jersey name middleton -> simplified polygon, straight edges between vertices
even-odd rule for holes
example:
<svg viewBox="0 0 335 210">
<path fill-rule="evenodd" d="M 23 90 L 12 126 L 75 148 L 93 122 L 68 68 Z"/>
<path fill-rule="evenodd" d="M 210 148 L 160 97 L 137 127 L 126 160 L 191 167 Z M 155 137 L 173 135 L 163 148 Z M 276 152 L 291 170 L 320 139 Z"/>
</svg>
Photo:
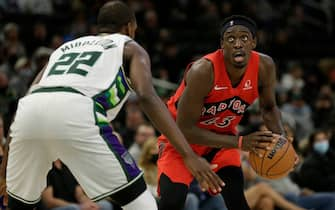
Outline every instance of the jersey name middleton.
<svg viewBox="0 0 335 210">
<path fill-rule="evenodd" d="M 107 112 L 108 120 L 113 120 L 130 94 L 130 87 L 123 70 L 123 54 L 124 44 L 132 39 L 127 36 L 119 34 L 111 34 L 113 35 L 95 36 L 90 36 L 82 37 L 66 43 L 53 52 L 50 57 L 48 66 L 43 75 L 41 81 L 33 88 L 48 87 L 69 87 L 74 89 L 86 96 L 93 98 L 97 106 Z"/>
</svg>

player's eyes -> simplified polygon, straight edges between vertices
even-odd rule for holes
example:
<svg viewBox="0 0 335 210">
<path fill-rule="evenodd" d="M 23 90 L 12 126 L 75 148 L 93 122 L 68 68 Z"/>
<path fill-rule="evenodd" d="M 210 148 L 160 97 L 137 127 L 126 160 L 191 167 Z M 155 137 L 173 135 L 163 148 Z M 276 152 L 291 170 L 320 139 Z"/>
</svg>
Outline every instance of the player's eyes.
<svg viewBox="0 0 335 210">
<path fill-rule="evenodd" d="M 245 42 L 246 41 L 248 40 L 248 36 L 243 36 L 242 35 L 241 40 Z"/>
<path fill-rule="evenodd" d="M 231 43 L 234 42 L 235 38 L 234 40 L 234 37 L 229 37 L 228 36 L 227 41 Z"/>
</svg>

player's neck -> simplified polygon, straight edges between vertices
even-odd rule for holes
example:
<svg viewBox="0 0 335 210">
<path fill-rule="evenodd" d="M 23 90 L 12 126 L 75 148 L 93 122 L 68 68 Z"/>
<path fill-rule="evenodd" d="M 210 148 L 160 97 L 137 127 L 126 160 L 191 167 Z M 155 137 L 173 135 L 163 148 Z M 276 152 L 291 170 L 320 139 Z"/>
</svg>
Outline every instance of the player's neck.
<svg viewBox="0 0 335 210">
<path fill-rule="evenodd" d="M 104 33 L 99 33 L 98 36 L 104 36 L 111 35 L 111 33 L 107 33 L 103 32 Z"/>
<path fill-rule="evenodd" d="M 233 87 L 237 85 L 241 80 L 242 79 L 247 67 L 248 66 L 246 66 L 242 68 L 238 68 L 236 67 L 228 61 L 227 63 L 225 60 L 225 67 L 229 78 L 231 82 Z"/>
</svg>

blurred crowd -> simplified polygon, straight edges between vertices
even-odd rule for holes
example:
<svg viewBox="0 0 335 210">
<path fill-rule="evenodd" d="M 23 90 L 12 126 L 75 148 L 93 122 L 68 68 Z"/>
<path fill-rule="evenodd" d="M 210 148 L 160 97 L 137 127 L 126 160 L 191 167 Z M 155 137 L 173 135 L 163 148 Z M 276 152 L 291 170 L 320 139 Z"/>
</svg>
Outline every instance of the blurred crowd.
<svg viewBox="0 0 335 210">
<path fill-rule="evenodd" d="M 152 75 L 157 78 L 156 89 L 164 101 L 173 93 L 173 85 L 167 86 L 165 82 L 177 84 L 180 80 L 187 64 L 219 47 L 219 36 L 220 22 L 226 17 L 233 14 L 244 14 L 255 20 L 259 28 L 257 35 L 258 43 L 256 50 L 272 56 L 277 66 L 278 80 L 276 91 L 277 101 L 290 135 L 295 137 L 294 146 L 301 156 L 301 164 L 287 179 L 297 185 L 297 189 L 277 189 L 275 184 L 263 184 L 262 180 L 254 178 L 260 186 L 257 190 L 264 190 L 265 194 L 270 194 L 268 188 L 273 189 L 286 199 L 304 208 L 292 194 L 299 195 L 319 193 L 320 198 L 322 193 L 335 199 L 335 81 L 335 2 L 331 0 L 185 0 L 160 1 L 155 0 L 128 0 L 126 1 L 136 13 L 138 28 L 136 39 L 149 53 L 152 61 Z M 25 94 L 34 77 L 44 66 L 53 50 L 65 42 L 84 35 L 97 34 L 96 15 L 100 7 L 107 0 L 2 0 L 0 4 L 0 137 L 3 144 L 19 98 Z M 158 134 L 139 109 L 135 94 L 130 98 L 118 118 L 110 123 L 121 136 L 124 144 L 144 171 L 146 180 L 153 194 L 157 196 L 155 189 L 157 185 L 156 175 L 157 148 L 154 139 Z M 215 198 L 199 191 L 196 184 L 191 189 L 184 209 L 225 209 L 224 206 L 214 206 L 223 199 Z M 259 129 L 263 122 L 256 103 L 248 111 L 239 127 L 240 133 L 247 133 Z M 260 199 L 254 209 L 272 209 L 268 206 L 285 209 L 285 205 L 272 196 L 268 199 Z M 330 209 L 321 205 L 315 209 Z M 288 184 L 291 188 L 294 184 Z M 2 152 L 0 146 L 0 157 Z"/>
</svg>

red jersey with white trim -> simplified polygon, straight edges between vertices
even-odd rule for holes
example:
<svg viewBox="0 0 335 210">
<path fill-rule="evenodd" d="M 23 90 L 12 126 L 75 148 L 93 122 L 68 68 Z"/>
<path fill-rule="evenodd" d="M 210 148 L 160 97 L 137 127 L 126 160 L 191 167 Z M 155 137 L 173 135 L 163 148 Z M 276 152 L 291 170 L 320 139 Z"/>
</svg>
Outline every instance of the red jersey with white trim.
<svg viewBox="0 0 335 210">
<path fill-rule="evenodd" d="M 205 99 L 201 114 L 198 121 L 197 126 L 217 133 L 234 135 L 237 134 L 236 126 L 239 124 L 248 106 L 251 105 L 258 96 L 258 80 L 259 54 L 253 50 L 251 53 L 247 68 L 240 82 L 236 87 L 232 87 L 231 82 L 225 67 L 223 50 L 220 49 L 203 57 L 212 62 L 214 69 L 214 84 L 208 95 Z M 173 97 L 171 97 L 167 103 L 169 109 L 175 120 L 177 115 L 177 104 L 180 97 L 183 93 L 186 84 L 184 79 Z"/>
</svg>

